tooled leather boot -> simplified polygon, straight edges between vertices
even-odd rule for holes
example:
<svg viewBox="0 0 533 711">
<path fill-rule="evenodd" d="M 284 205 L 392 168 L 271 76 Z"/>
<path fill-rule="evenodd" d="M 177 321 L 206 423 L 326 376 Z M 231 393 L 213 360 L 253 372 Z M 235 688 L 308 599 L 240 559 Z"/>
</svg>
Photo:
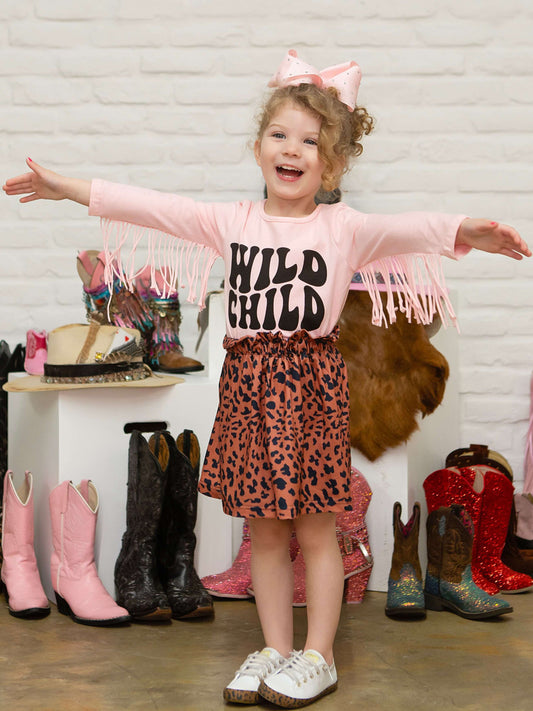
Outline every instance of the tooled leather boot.
<svg viewBox="0 0 533 711">
<path fill-rule="evenodd" d="M 213 616 L 214 610 L 212 598 L 202 584 L 194 566 L 194 555 L 196 544 L 194 529 L 196 522 L 198 493 L 197 489 L 200 461 L 200 450 L 197 438 L 191 430 L 185 430 L 175 442 L 169 432 L 156 432 L 150 440 L 150 445 L 166 473 L 166 485 L 159 525 L 157 555 L 159 575 L 170 604 L 173 618 L 178 619 Z"/>
<path fill-rule="evenodd" d="M 465 507 L 456 503 L 448 507 L 440 507 L 429 514 L 427 521 L 427 541 L 428 563 L 424 588 L 426 609 L 440 611 L 446 609 L 466 619 L 486 619 L 512 612 L 513 608 L 504 600 L 490 595 L 474 583 L 471 566 L 474 531 L 472 520 Z"/>
<path fill-rule="evenodd" d="M 141 433 L 135 430 L 131 434 L 129 446 L 127 510 L 126 530 L 123 536 L 121 550 L 117 559 L 114 572 L 117 602 L 127 609 L 133 619 L 139 621 L 154 621 L 170 619 L 171 615 L 170 605 L 158 577 L 156 551 L 158 530 L 166 481 L 166 476 Z"/>
<path fill-rule="evenodd" d="M 424 600 L 422 575 L 418 552 L 420 516 L 420 502 L 415 502 L 412 515 L 407 523 L 403 524 L 401 520 L 401 503 L 395 502 L 393 509 L 394 546 L 391 567 L 388 582 L 388 588 L 385 612 L 386 616 L 399 618 L 412 617 L 424 618 L 426 616 Z"/>
</svg>

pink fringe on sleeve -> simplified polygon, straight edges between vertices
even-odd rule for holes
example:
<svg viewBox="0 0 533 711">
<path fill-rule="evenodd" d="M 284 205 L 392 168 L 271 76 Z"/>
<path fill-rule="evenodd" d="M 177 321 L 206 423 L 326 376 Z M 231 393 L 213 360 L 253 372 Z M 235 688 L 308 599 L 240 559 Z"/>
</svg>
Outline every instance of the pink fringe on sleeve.
<svg viewBox="0 0 533 711">
<path fill-rule="evenodd" d="M 373 304 L 372 321 L 373 325 L 386 326 L 396 320 L 396 311 L 403 312 L 409 321 L 414 320 L 425 325 L 430 324 L 435 316 L 439 315 L 445 327 L 451 321 L 457 327 L 456 317 L 446 288 L 440 254 L 406 254 L 380 259 L 367 264 L 357 272 L 361 275 L 361 284 L 352 284 L 352 289 L 363 288 L 368 291 Z M 387 295 L 385 308 L 379 293 L 384 291 Z"/>
<path fill-rule="evenodd" d="M 129 223 L 102 218 L 101 225 L 104 242 L 105 267 L 104 280 L 111 290 L 114 279 L 118 278 L 131 292 L 134 287 L 134 279 L 149 267 L 151 275 L 150 288 L 155 290 L 164 299 L 176 291 L 176 284 L 180 287 L 188 286 L 187 301 L 198 303 L 200 309 L 204 309 L 208 283 L 208 277 L 214 262 L 219 255 L 215 250 L 208 246 L 181 239 L 172 235 L 153 229 Z M 142 265 L 135 264 L 136 252 L 141 239 L 148 249 L 148 256 Z M 160 274 L 156 280 L 156 271 Z"/>
<path fill-rule="evenodd" d="M 523 493 L 528 494 L 533 494 L 533 373 L 530 382 L 530 413 L 529 426 L 526 438 L 526 442 L 524 468 L 524 480 Z"/>
</svg>

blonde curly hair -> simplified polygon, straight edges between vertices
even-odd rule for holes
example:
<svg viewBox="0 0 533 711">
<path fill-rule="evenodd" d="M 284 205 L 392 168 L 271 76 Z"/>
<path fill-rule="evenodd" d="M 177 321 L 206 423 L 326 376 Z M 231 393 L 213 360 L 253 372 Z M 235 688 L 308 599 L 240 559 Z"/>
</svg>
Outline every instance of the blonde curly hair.
<svg viewBox="0 0 533 711">
<path fill-rule="evenodd" d="M 338 98 L 337 92 L 334 88 L 322 89 L 313 84 L 302 84 L 275 89 L 265 102 L 257 119 L 257 140 L 260 141 L 267 127 L 283 105 L 288 102 L 311 113 L 321 121 L 318 143 L 318 153 L 325 166 L 322 176 L 322 190 L 331 191 L 339 187 L 342 175 L 350 169 L 352 160 L 363 152 L 361 141 L 364 134 L 368 135 L 374 127 L 374 120 L 363 107 L 356 107 L 352 113 Z"/>
</svg>

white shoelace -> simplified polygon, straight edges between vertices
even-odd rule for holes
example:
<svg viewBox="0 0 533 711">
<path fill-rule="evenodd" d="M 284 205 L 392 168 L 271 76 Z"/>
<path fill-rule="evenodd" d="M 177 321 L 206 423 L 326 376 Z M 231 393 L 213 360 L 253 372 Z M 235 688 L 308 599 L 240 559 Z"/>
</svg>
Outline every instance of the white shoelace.
<svg viewBox="0 0 533 711">
<path fill-rule="evenodd" d="M 328 665 L 323 663 L 316 663 L 304 655 L 302 651 L 293 651 L 290 656 L 288 661 L 282 668 L 281 673 L 285 674 L 299 685 L 306 682 L 308 679 L 312 679 L 315 675 L 317 676 L 322 672 L 329 671 Z"/>
<path fill-rule="evenodd" d="M 255 676 L 261 680 L 276 670 L 279 665 L 279 659 L 272 659 L 260 652 L 256 651 L 247 657 L 236 673 L 240 675 Z"/>
</svg>

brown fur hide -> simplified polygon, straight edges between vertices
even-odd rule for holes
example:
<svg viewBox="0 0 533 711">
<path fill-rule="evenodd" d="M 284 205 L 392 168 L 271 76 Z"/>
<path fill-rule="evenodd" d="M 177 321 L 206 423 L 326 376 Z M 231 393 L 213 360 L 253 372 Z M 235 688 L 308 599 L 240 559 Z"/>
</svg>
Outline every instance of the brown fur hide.
<svg viewBox="0 0 533 711">
<path fill-rule="evenodd" d="M 386 328 L 371 325 L 372 306 L 367 292 L 351 290 L 340 318 L 340 336 L 337 344 L 346 362 L 350 392 L 350 436 L 352 446 L 358 449 L 371 461 L 377 459 L 387 448 L 394 447 L 407 440 L 418 427 L 416 417 L 419 412 L 424 416 L 432 413 L 442 401 L 449 372 L 448 364 L 445 358 L 430 342 L 424 326 L 416 323 L 409 323 L 403 314 L 397 313 L 397 321 Z"/>
</svg>

